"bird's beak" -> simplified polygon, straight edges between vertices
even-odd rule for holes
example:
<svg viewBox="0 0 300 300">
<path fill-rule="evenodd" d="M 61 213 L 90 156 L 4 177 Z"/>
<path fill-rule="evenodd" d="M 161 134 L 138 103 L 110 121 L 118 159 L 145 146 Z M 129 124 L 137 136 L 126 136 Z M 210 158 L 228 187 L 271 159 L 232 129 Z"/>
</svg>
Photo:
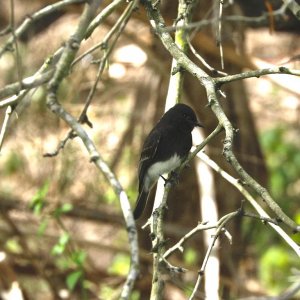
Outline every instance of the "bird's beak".
<svg viewBox="0 0 300 300">
<path fill-rule="evenodd" d="M 200 122 L 196 122 L 195 125 L 195 126 L 204 128 L 204 127 Z"/>
</svg>

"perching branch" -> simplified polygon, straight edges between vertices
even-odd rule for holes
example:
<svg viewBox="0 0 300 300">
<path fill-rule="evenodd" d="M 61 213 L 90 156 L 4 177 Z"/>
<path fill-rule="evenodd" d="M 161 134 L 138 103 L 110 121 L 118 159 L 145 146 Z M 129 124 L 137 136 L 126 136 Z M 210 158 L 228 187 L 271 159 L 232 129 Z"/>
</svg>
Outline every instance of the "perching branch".
<svg viewBox="0 0 300 300">
<path fill-rule="evenodd" d="M 163 182 L 161 178 L 159 178 L 154 203 L 152 216 L 150 220 L 150 228 L 152 239 L 153 263 L 153 273 L 150 300 L 158 300 L 163 299 L 164 289 L 164 283 L 161 264 L 162 264 L 162 258 L 165 252 L 163 226 L 163 218 L 166 206 L 168 196 L 171 186 L 171 182 L 168 182 L 163 188 Z M 183 74 L 178 69 L 175 73 L 174 71 L 177 67 L 177 62 L 173 59 L 171 69 L 171 73 L 174 72 L 173 75 L 170 75 L 170 79 L 165 106 L 165 111 L 166 111 L 180 101 L 183 81 Z M 184 42 L 180 38 L 180 34 L 183 32 L 175 32 L 175 42 L 182 50 L 184 47 Z M 179 7 L 181 3 L 179 0 Z"/>
<path fill-rule="evenodd" d="M 171 182 L 167 181 L 165 185 L 164 190 L 163 197 L 160 204 L 154 211 L 150 219 L 143 228 L 150 224 L 152 243 L 152 250 L 154 254 L 153 271 L 153 278 L 151 294 L 152 295 L 150 299 L 161 299 L 159 298 L 162 294 L 163 284 L 162 274 L 161 273 L 163 269 L 161 265 L 165 266 L 169 266 L 170 270 L 177 271 L 181 268 L 172 267 L 166 260 L 169 255 L 176 250 L 177 246 L 174 246 L 174 248 L 165 252 L 164 242 L 163 227 L 163 221 L 162 221 L 167 200 L 167 196 L 171 187 Z M 176 172 L 180 173 L 185 167 L 197 154 L 202 149 L 222 130 L 222 126 L 217 126 L 217 128 L 199 145 L 196 148 L 188 157 L 176 171 Z M 189 236 L 180 241 L 180 244 L 183 244 L 187 238 L 189 238 L 194 235 L 197 231 L 212 228 L 217 225 L 210 225 L 207 228 L 204 224 L 200 224 L 198 228 L 193 231 Z"/>
<path fill-rule="evenodd" d="M 171 182 L 167 182 L 163 189 L 163 183 L 161 177 L 158 182 L 154 205 L 153 209 L 154 213 L 150 219 L 150 225 L 151 235 L 153 238 L 152 242 L 153 252 L 153 270 L 151 294 L 150 299 L 155 300 L 163 299 L 163 289 L 164 285 L 162 273 L 162 264 L 170 271 L 172 270 L 177 271 L 180 269 L 178 269 L 172 266 L 164 259 L 164 255 L 165 249 L 164 245 L 163 222 L 163 217 L 169 191 L 171 187 Z M 180 65 L 174 58 L 172 61 L 170 79 L 165 107 L 165 112 L 177 103 L 181 101 L 182 94 L 183 80 L 184 79 L 182 70 Z M 177 18 L 175 22 L 179 24 L 186 24 L 190 21 L 194 0 L 189 3 L 184 0 L 179 0 Z M 188 46 L 186 33 L 184 29 L 180 29 L 175 32 L 175 43 L 180 50 L 184 53 L 187 51 L 187 46 Z"/>
</svg>

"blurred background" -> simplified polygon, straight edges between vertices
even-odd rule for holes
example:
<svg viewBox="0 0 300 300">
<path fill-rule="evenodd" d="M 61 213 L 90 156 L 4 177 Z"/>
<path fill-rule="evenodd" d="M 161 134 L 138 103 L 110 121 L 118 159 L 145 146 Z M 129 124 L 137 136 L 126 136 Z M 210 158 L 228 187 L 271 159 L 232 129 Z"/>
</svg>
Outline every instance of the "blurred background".
<svg viewBox="0 0 300 300">
<path fill-rule="evenodd" d="M 10 121 L 0 156 L 0 299 L 118 299 L 130 262 L 127 237 L 118 200 L 109 184 L 89 160 L 88 154 L 78 138 L 72 139 L 56 157 L 42 157 L 47 153 L 53 152 L 69 131 L 68 126 L 51 113 L 45 106 L 46 86 L 31 91 L 16 108 Z M 145 136 L 162 115 L 170 76 L 171 57 L 152 32 L 142 4 L 133 14 L 113 51 L 87 114 L 94 127 L 86 129 L 101 154 L 115 173 L 128 194 L 133 206 L 137 195 L 137 169 L 140 150 Z M 221 99 L 221 103 L 233 126 L 239 130 L 235 138 L 234 150 L 242 165 L 258 182 L 266 186 L 282 209 L 299 224 L 300 218 L 300 77 L 284 75 L 271 75 L 230 83 L 221 88 L 227 96 Z M 233 245 L 221 237 L 218 247 L 221 267 L 220 292 L 222 299 L 237 299 L 250 296 L 276 295 L 300 279 L 299 257 L 268 227 L 255 219 L 235 219 L 228 228 L 233 237 Z M 268 12 L 276 12 L 282 5 L 282 1 L 260 0 L 226 1 L 223 10 L 223 16 L 245 16 L 243 20 L 224 21 L 222 25 L 225 71 L 230 74 L 272 66 L 283 66 L 299 70 L 300 40 L 300 23 L 289 11 L 273 18 L 268 17 L 259 22 L 248 21 L 250 16 L 256 18 Z M 75 3 L 32 23 L 29 30 L 18 39 L 20 73 L 22 78 L 30 76 L 66 41 L 76 28 L 83 6 Z M 199 201 L 201 191 L 196 178 L 195 165 L 181 173 L 180 183 L 171 190 L 165 230 L 170 247 L 202 219 Z M 62 82 L 59 92 L 60 103 L 75 117 L 79 116 L 95 79 L 104 49 L 99 48 L 77 63 L 68 77 Z M 165 299 L 186 299 L 191 292 L 205 253 L 203 238 L 201 233 L 187 243 L 183 254 L 174 255 L 170 261 L 185 268 L 189 271 L 177 278 L 167 278 Z M 204 126 L 203 136 L 208 135 L 217 125 L 216 118 L 208 106 L 205 92 L 196 79 L 186 73 L 182 100 L 193 107 Z M 192 44 L 199 54 L 215 69 L 221 70 L 219 49 L 216 44 L 216 21 L 193 30 Z M 141 275 L 136 284 L 132 299 L 148 299 L 151 286 L 151 245 L 148 230 L 139 230 L 141 265 Z M 219 217 L 240 208 L 243 196 L 217 174 L 213 174 Z M 124 1 L 118 7 L 80 48 L 80 54 L 100 43 L 118 19 L 128 4 Z M 16 27 L 27 17 L 41 8 L 57 1 L 35 0 L 14 0 L 14 18 Z M 0 87 L 18 81 L 15 52 L 6 51 L 0 60 Z M 206 153 L 231 175 L 237 176 L 222 156 L 223 133 L 206 148 Z M 193 22 L 214 18 L 218 9 L 218 1 L 199 1 L 193 15 Z M 172 26 L 177 14 L 177 1 L 165 0 L 159 5 L 168 25 Z M 0 0 L 0 29 L 1 33 L 11 23 L 11 1 Z M 15 298 L 8 293 L 16 284 L 22 292 L 23 298 Z M 136 226 L 141 227 L 151 212 L 150 208 Z M 5 43 L 9 34 L 2 34 L 0 38 L 1 48 Z M 300 242 L 299 234 L 294 235 L 286 229 L 296 242 Z M 0 123 L 4 122 L 5 108 L 0 113 Z M 101 8 L 106 7 L 110 1 L 104 1 Z M 194 61 L 201 66 L 200 62 L 191 54 Z"/>
</svg>

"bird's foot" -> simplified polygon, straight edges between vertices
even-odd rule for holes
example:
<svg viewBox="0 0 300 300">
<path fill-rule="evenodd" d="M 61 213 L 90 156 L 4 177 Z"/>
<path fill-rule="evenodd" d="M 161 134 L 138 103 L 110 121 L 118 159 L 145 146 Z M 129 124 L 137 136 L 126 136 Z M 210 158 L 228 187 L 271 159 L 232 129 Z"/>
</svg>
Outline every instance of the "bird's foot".
<svg viewBox="0 0 300 300">
<path fill-rule="evenodd" d="M 173 171 L 172 170 L 168 178 L 166 178 L 161 175 L 159 176 L 164 180 L 165 184 L 164 183 L 165 187 L 167 183 L 171 183 L 169 184 L 174 185 L 178 184 L 179 180 L 179 174 L 177 172 Z"/>
</svg>

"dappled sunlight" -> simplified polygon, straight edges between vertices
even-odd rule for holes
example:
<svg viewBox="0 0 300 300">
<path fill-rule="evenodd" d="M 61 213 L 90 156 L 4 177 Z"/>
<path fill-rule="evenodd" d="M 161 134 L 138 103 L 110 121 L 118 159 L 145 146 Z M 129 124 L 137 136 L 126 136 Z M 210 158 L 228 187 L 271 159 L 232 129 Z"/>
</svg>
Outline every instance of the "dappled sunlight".
<svg viewBox="0 0 300 300">
<path fill-rule="evenodd" d="M 1 48 L 12 34 L 3 30 L 11 24 L 10 3 L 15 4 L 14 25 L 15 30 L 30 14 L 49 3 L 69 4 L 63 1 L 14 1 L 3 1 L 0 14 L 0 131 L 9 106 L 12 110 L 0 151 L 0 275 L 7 266 L 12 277 L 7 284 L 11 288 L 4 291 L 5 276 L 0 277 L 0 298 L 7 293 L 8 300 L 21 300 L 26 293 L 30 299 L 103 299 L 108 300 L 120 298 L 121 293 L 129 293 L 123 299 L 149 299 L 153 283 L 152 275 L 157 271 L 166 291 L 163 300 L 207 298 L 211 300 L 267 295 L 275 291 L 278 295 L 288 287 L 292 268 L 296 268 L 299 234 L 292 235 L 291 223 L 286 223 L 265 203 L 267 190 L 288 217 L 299 224 L 300 216 L 299 201 L 300 155 L 299 132 L 300 98 L 299 55 L 300 36 L 298 32 L 269 32 L 270 28 L 248 28 L 246 20 L 241 27 L 233 20 L 240 9 L 237 2 L 225 3 L 222 22 L 217 21 L 219 3 L 199 2 L 188 30 L 179 31 L 185 14 L 176 17 L 178 1 L 157 1 L 157 10 L 165 20 L 156 27 L 154 17 L 150 23 L 144 4 L 132 10 L 128 24 L 124 14 L 136 1 L 103 1 L 96 14 L 105 13 L 108 6 L 116 5 L 86 39 L 83 32 L 82 41 L 72 40 L 84 8 L 97 1 L 63 6 L 40 23 L 35 23 L 18 38 L 17 49 L 14 42 L 1 54 Z M 169 185 L 160 177 L 153 210 L 154 187 L 149 197 L 145 213 L 139 221 L 133 223 L 132 210 L 138 194 L 138 164 L 145 138 L 164 113 L 167 93 L 173 105 L 178 100 L 191 106 L 204 127 L 193 131 L 193 150 L 204 142 L 204 151 L 212 164 L 196 156 L 181 170 L 177 181 Z M 220 49 L 216 44 L 223 44 L 225 72 L 231 75 L 249 71 L 259 72 L 249 78 L 230 79 L 220 73 Z M 259 69 L 280 66 L 295 71 L 295 75 L 277 74 L 261 75 Z M 157 233 L 153 226 L 152 208 L 156 219 L 163 213 L 161 239 L 154 243 Z M 198 57 L 189 45 L 183 52 L 176 48 L 188 37 Z M 166 191 L 166 185 L 170 190 L 166 207 L 160 208 L 160 201 Z M 53 54 L 59 49 L 69 50 L 67 58 L 61 66 L 62 56 Z M 258 193 L 248 175 L 267 189 Z M 154 262 L 156 253 L 172 252 L 167 256 L 158 257 L 156 270 Z M 37 84 L 37 70 L 44 69 L 38 76 L 51 75 Z M 216 28 L 222 23 L 221 39 L 217 41 Z M 275 267 L 277 281 L 271 276 Z M 139 253 L 139 261 L 131 261 Z M 127 277 L 129 270 L 135 272 Z"/>
</svg>

